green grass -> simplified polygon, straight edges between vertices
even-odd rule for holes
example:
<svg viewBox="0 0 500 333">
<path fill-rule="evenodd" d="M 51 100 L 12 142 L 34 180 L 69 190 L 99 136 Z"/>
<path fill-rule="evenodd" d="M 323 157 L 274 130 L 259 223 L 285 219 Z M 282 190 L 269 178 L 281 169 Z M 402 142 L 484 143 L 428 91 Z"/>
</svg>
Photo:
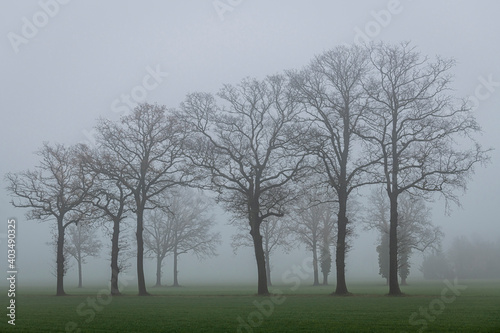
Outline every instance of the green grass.
<svg viewBox="0 0 500 333">
<path fill-rule="evenodd" d="M 236 332 L 239 325 L 238 318 L 250 324 L 243 332 L 418 332 L 426 322 L 425 332 L 500 332 L 500 281 L 460 281 L 460 285 L 468 286 L 458 297 L 448 303 L 440 303 L 441 293 L 446 286 L 442 281 L 434 282 L 420 282 L 402 288 L 406 295 L 402 297 L 387 297 L 387 286 L 372 283 L 348 285 L 354 296 L 344 297 L 329 296 L 334 287 L 321 287 L 301 286 L 293 292 L 289 286 L 278 286 L 270 289 L 281 295 L 275 297 L 276 304 L 268 297 L 255 297 L 255 286 L 193 286 L 178 288 L 148 288 L 156 296 L 146 297 L 135 296 L 136 291 L 131 287 L 127 287 L 125 296 L 109 298 L 102 294 L 102 306 L 96 298 L 99 288 L 67 289 L 72 296 L 56 297 L 43 290 L 24 288 L 16 298 L 16 326 L 7 325 L 7 317 L 3 313 L 0 332 L 66 332 L 78 332 L 77 328 L 84 332 Z M 431 320 L 419 315 L 410 324 L 410 316 L 421 308 L 429 310 L 430 305 L 434 305 L 438 311 L 437 315 L 432 315 Z M 7 304 L 7 298 L 2 294 L 2 304 Z M 445 296 L 453 296 L 450 291 Z M 255 302 L 261 306 L 260 312 Z M 70 330 L 72 324 L 76 330 Z"/>
</svg>

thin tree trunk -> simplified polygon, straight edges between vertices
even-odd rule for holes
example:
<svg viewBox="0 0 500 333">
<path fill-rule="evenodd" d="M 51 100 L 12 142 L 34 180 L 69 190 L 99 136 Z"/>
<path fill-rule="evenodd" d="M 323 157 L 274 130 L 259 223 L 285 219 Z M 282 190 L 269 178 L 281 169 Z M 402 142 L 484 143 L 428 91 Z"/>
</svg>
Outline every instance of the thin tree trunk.
<svg viewBox="0 0 500 333">
<path fill-rule="evenodd" d="M 56 274 L 57 282 L 56 296 L 62 296 L 66 295 L 64 288 L 64 281 L 63 283 L 64 275 L 64 236 L 65 230 L 63 226 L 63 216 L 58 217 L 58 230 L 57 253 L 57 258 L 56 260 L 57 272 Z"/>
<path fill-rule="evenodd" d="M 271 275 L 270 260 L 270 256 L 268 251 L 266 250 L 265 254 L 266 266 L 266 270 L 267 282 L 268 286 L 272 286 Z"/>
<path fill-rule="evenodd" d="M 178 287 L 180 286 L 178 282 L 178 269 L 177 271 L 178 265 L 178 256 L 177 249 L 174 249 L 173 258 L 173 268 L 174 278 L 173 287 Z"/>
<path fill-rule="evenodd" d="M 77 224 L 78 240 L 78 246 L 76 247 L 77 253 L 78 274 L 78 280 L 79 280 L 78 284 L 78 288 L 82 288 L 82 254 L 81 243 L 82 239 L 81 230 L 81 224 Z"/>
<path fill-rule="evenodd" d="M 318 266 L 317 247 L 317 243 L 314 241 L 312 245 L 313 259 L 313 273 L 314 279 L 313 286 L 319 286 L 319 271 Z"/>
<path fill-rule="evenodd" d="M 120 295 L 119 286 L 118 288 L 119 268 L 118 260 L 119 250 L 119 245 L 120 219 L 113 219 L 112 249 L 111 250 L 111 295 Z"/>
<path fill-rule="evenodd" d="M 78 257 L 78 261 L 77 259 L 78 265 L 78 276 L 79 280 L 78 284 L 78 288 L 82 288 L 82 260 L 80 251 L 79 250 Z"/>
<path fill-rule="evenodd" d="M 142 206 L 137 209 L 137 228 L 136 232 L 137 242 L 137 268 L 138 284 L 139 296 L 145 296 L 149 295 L 146 289 L 145 279 L 144 274 L 144 253 L 143 230 L 143 216 L 144 210 Z"/>
</svg>

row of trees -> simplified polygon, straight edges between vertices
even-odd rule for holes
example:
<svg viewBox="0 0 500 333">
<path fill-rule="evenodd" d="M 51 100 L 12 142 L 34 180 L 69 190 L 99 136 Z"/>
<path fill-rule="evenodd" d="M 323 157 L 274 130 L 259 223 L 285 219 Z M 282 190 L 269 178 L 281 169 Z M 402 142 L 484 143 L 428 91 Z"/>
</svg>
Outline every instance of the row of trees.
<svg viewBox="0 0 500 333">
<path fill-rule="evenodd" d="M 189 188 L 177 188 L 162 199 L 162 205 L 146 214 L 144 239 L 145 249 L 145 255 L 152 258 L 156 261 L 156 287 L 162 286 L 161 282 L 163 261 L 167 256 L 171 255 L 173 259 L 173 286 L 179 287 L 177 269 L 179 256 L 188 253 L 195 254 L 200 260 L 216 254 L 216 245 L 220 243 L 220 235 L 211 231 L 215 221 L 210 214 L 213 204 L 209 199 L 199 192 Z M 78 277 L 78 287 L 82 288 L 82 267 L 88 257 L 95 257 L 99 255 L 102 247 L 98 226 L 103 227 L 104 234 L 112 239 L 112 232 L 109 232 L 108 223 L 96 223 L 86 220 L 71 225 L 67 228 L 64 248 L 65 274 L 70 267 L 68 259 L 74 259 L 77 265 Z M 129 267 L 130 251 L 129 237 L 128 232 L 120 238 L 119 250 L 121 254 L 118 266 L 120 272 Z M 125 227 L 129 229 L 128 223 L 122 223 L 120 227 L 122 235 Z M 57 246 L 57 240 L 48 245 Z"/>
<path fill-rule="evenodd" d="M 165 196 L 162 208 L 148 213 L 145 228 L 145 249 L 156 262 L 156 288 L 161 286 L 163 260 L 171 254 L 173 261 L 173 287 L 179 287 L 177 267 L 179 255 L 192 252 L 200 259 L 216 254 L 215 249 L 220 240 L 220 234 L 209 232 L 214 222 L 210 213 L 213 203 L 200 193 L 188 188 L 180 188 Z M 421 269 L 425 278 L 435 278 L 449 276 L 453 270 L 461 276 L 472 277 L 470 273 L 464 273 L 465 267 L 480 277 L 488 277 L 487 272 L 495 270 L 495 266 L 488 265 L 486 269 L 469 268 L 483 261 L 470 260 L 466 258 L 487 257 L 472 254 L 471 247 L 480 248 L 478 243 L 472 244 L 465 238 L 454 240 L 451 250 L 452 265 L 441 251 L 441 239 L 443 235 L 439 227 L 433 227 L 430 218 L 430 211 L 422 200 L 403 195 L 400 205 L 400 223 L 398 233 L 398 250 L 399 274 L 402 285 L 406 285 L 406 280 L 410 272 L 410 258 L 413 250 L 433 252 L 426 256 Z M 262 231 L 268 287 L 272 285 L 271 278 L 271 255 L 279 248 L 286 253 L 297 245 L 303 245 L 312 252 L 314 276 L 313 285 L 319 286 L 319 269 L 323 276 L 322 284 L 327 286 L 332 260 L 329 248 L 335 245 L 335 221 L 334 216 L 335 206 L 325 201 L 321 201 L 317 191 L 312 191 L 300 199 L 292 215 L 287 218 L 291 221 L 276 218 L 270 219 L 263 226 Z M 377 247 L 379 266 L 379 274 L 388 281 L 389 271 L 389 253 L 388 200 L 381 190 L 372 193 L 366 216 L 363 220 L 366 229 L 379 231 L 379 243 Z M 95 224 L 87 223 L 79 223 L 68 228 L 65 244 L 65 262 L 71 257 L 76 261 L 78 273 L 78 287 L 82 287 L 82 267 L 87 257 L 98 256 L 102 246 Z M 246 221 L 235 220 L 238 231 L 233 237 L 232 245 L 235 253 L 240 246 L 253 247 L 251 236 L 246 232 Z M 480 252 L 492 253 L 491 248 Z M 69 270 L 69 265 L 65 264 L 65 270 Z M 122 256 L 122 262 L 127 261 Z M 128 246 L 121 246 L 122 250 Z M 467 264 L 458 264 L 463 261 Z"/>
<path fill-rule="evenodd" d="M 401 219 L 398 206 L 402 193 L 427 200 L 432 193 L 439 192 L 448 200 L 458 203 L 456 189 L 464 189 L 475 165 L 488 159 L 488 153 L 472 137 L 480 130 L 466 101 L 457 100 L 449 93 L 453 60 L 438 58 L 432 61 L 419 53 L 408 43 L 393 45 L 380 43 L 367 46 L 337 47 L 318 56 L 305 68 L 259 79 L 244 79 L 237 85 L 224 85 L 217 95 L 196 92 L 189 94 L 177 110 L 168 110 L 163 106 L 143 104 L 117 122 L 101 119 L 97 126 L 96 147 L 45 147 L 41 154 L 49 154 L 54 148 L 58 153 L 43 158 L 38 171 L 7 175 L 15 206 L 32 208 L 29 218 L 55 218 L 58 226 L 58 294 L 64 294 L 62 283 L 64 230 L 67 226 L 78 221 L 97 208 L 100 215 L 114 222 L 112 261 L 112 281 L 117 289 L 118 268 L 117 263 L 119 225 L 128 213 L 133 213 L 136 219 L 138 294 L 147 295 L 143 269 L 145 212 L 162 206 L 162 195 L 180 186 L 193 186 L 214 191 L 218 201 L 238 220 L 246 220 L 254 248 L 258 274 L 258 295 L 269 294 L 262 231 L 269 221 L 291 213 L 299 200 L 305 200 L 308 208 L 321 203 L 335 202 L 335 243 L 336 295 L 348 294 L 345 276 L 345 257 L 349 247 L 348 239 L 352 224 L 349 207 L 357 190 L 366 185 L 383 185 L 389 204 L 389 295 L 401 295 L 398 279 L 398 232 Z M 320 191 L 327 199 L 307 199 L 303 185 L 312 182 L 309 193 Z M 322 257 L 327 258 L 326 245 L 329 239 L 322 242 Z"/>
</svg>

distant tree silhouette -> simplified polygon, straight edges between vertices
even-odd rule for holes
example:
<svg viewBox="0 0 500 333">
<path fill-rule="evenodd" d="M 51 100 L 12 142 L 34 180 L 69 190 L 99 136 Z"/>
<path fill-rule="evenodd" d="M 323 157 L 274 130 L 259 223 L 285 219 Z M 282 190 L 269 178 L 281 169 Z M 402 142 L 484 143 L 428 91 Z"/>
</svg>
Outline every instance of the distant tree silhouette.
<svg viewBox="0 0 500 333">
<path fill-rule="evenodd" d="M 96 230 L 93 226 L 88 223 L 80 221 L 81 222 L 69 226 L 66 235 L 68 238 L 65 244 L 65 250 L 70 256 L 74 258 L 77 263 L 78 273 L 78 288 L 82 288 L 82 265 L 85 264 L 85 259 L 88 257 L 96 257 L 100 252 L 102 245 L 97 235 Z"/>
</svg>

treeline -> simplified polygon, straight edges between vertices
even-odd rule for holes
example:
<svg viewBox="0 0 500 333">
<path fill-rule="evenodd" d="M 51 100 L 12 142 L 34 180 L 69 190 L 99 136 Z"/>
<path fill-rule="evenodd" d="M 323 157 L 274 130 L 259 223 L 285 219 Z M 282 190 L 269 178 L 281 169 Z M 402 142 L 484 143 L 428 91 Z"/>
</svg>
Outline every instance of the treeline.
<svg viewBox="0 0 500 333">
<path fill-rule="evenodd" d="M 479 238 L 471 238 L 462 236 L 454 239 L 450 248 L 446 251 L 436 252 L 425 256 L 420 269 L 423 274 L 425 279 L 442 279 L 449 278 L 470 279 L 496 279 L 500 278 L 500 242 L 485 241 Z"/>
<path fill-rule="evenodd" d="M 118 285 L 121 222 L 130 215 L 135 221 L 137 273 L 139 295 L 148 295 L 143 274 L 148 212 L 158 212 L 163 220 L 173 220 L 167 236 L 176 228 L 171 210 L 173 203 L 166 198 L 187 187 L 213 191 L 217 201 L 237 220 L 245 220 L 255 252 L 258 276 L 258 295 L 269 295 L 265 243 L 262 232 L 272 220 L 312 212 L 317 205 L 329 204 L 335 218 L 322 221 L 319 226 L 315 217 L 311 226 L 304 226 L 300 217 L 295 226 L 297 234 L 306 229 L 327 231 L 327 238 L 316 235 L 315 244 L 321 244 L 319 254 L 316 247 L 312 247 L 316 267 L 319 257 L 325 272 L 329 270 L 326 258 L 335 257 L 336 295 L 349 294 L 345 277 L 345 256 L 350 247 L 349 237 L 355 220 L 352 209 L 358 190 L 366 185 L 382 188 L 387 200 L 382 230 L 388 235 L 388 269 L 389 295 L 400 295 L 398 273 L 401 257 L 397 255 L 411 239 L 398 230 L 411 224 L 398 207 L 404 195 L 425 200 L 436 192 L 451 202 L 458 202 L 457 190 L 464 190 L 475 166 L 488 161 L 488 152 L 472 138 L 480 129 L 467 102 L 450 94 L 452 59 L 428 59 L 407 42 L 394 45 L 381 43 L 365 46 L 340 46 L 317 56 L 304 68 L 268 76 L 263 79 L 245 78 L 237 85 L 225 84 L 217 94 L 198 92 L 187 95 L 183 103 L 174 109 L 155 104 L 142 104 L 116 122 L 105 119 L 97 121 L 95 147 L 82 144 L 73 146 L 44 144 L 39 153 L 41 163 L 33 170 L 7 174 L 8 190 L 12 194 L 14 206 L 29 208 L 28 219 L 55 220 L 57 232 L 57 295 L 63 295 L 65 229 L 72 224 L 101 220 L 112 224 L 111 278 L 113 294 L 119 294 Z M 330 255 L 328 248 L 333 243 L 336 251 Z M 207 247 L 207 253 L 213 253 L 213 247 Z"/>
</svg>

